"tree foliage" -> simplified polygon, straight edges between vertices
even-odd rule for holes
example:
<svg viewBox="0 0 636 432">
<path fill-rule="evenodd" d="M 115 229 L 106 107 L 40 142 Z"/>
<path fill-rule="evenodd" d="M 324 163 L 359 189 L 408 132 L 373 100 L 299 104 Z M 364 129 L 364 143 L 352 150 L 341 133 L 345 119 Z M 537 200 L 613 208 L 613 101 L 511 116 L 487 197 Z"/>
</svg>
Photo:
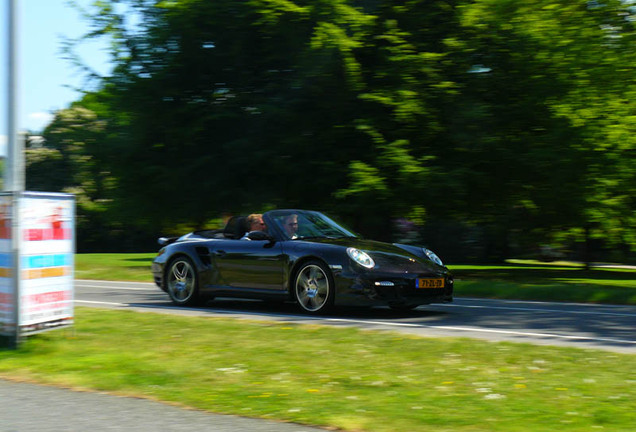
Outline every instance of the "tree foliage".
<svg viewBox="0 0 636 432">
<path fill-rule="evenodd" d="M 48 149 L 33 155 L 32 166 L 63 166 L 71 176 L 65 186 L 80 188 L 88 203 L 102 200 L 104 212 L 127 227 L 159 232 L 182 222 L 199 228 L 221 213 L 294 206 L 323 209 L 340 215 L 365 234 L 390 239 L 392 219 L 406 217 L 425 227 L 429 240 L 453 257 L 502 258 L 517 250 L 530 250 L 542 244 L 588 243 L 594 238 L 623 247 L 624 257 L 636 248 L 635 110 L 636 82 L 635 6 L 627 1 L 505 0 L 245 0 L 121 0 L 97 3 L 87 12 L 93 27 L 88 37 L 111 37 L 114 72 L 71 108 L 60 112 L 45 133 Z M 477 242 L 482 246 L 471 252 L 464 246 Z"/>
</svg>

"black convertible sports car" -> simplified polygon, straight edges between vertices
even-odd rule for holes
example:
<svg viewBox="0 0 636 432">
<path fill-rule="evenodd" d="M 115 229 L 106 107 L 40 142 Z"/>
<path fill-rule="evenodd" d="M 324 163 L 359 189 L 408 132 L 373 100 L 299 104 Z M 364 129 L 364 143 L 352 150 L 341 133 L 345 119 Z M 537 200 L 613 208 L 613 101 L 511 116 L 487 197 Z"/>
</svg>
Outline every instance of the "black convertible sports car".
<svg viewBox="0 0 636 432">
<path fill-rule="evenodd" d="M 152 269 L 155 282 L 178 305 L 191 305 L 203 299 L 218 297 L 293 300 L 307 313 L 323 313 L 335 305 L 364 306 L 387 305 L 393 308 L 406 310 L 434 302 L 451 302 L 453 297 L 453 277 L 433 251 L 412 245 L 392 244 L 363 239 L 338 224 L 322 213 L 303 210 L 272 210 L 263 215 L 267 230 L 247 232 L 245 217 L 232 217 L 223 230 L 193 232 L 178 238 L 160 238 L 159 243 L 163 246 L 153 262 Z"/>
</svg>

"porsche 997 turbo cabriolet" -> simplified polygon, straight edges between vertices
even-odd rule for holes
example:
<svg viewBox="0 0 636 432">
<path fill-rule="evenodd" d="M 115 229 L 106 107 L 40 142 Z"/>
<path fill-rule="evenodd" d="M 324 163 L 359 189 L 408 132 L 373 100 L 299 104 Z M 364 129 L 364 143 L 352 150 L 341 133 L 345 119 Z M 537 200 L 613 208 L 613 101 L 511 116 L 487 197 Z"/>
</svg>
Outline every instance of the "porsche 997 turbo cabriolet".
<svg viewBox="0 0 636 432">
<path fill-rule="evenodd" d="M 436 254 L 424 247 L 363 239 L 320 212 L 303 210 L 273 210 L 262 214 L 266 230 L 249 232 L 244 217 L 238 216 L 231 218 L 222 230 L 195 231 L 177 238 L 160 238 L 162 247 L 151 265 L 155 283 L 170 296 L 175 305 L 193 305 L 201 301 L 221 297 L 290 301 L 295 301 L 305 313 L 324 313 L 336 306 L 369 306 L 384 305 L 395 309 L 408 310 L 424 304 L 450 302 L 453 298 L 453 277 Z"/>
</svg>

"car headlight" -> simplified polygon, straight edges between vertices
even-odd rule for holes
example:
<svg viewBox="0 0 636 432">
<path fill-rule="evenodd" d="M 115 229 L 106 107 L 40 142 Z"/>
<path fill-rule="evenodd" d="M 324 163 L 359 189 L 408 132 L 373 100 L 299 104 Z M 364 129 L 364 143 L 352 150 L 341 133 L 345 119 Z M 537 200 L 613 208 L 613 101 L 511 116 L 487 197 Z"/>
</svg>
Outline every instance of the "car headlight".
<svg viewBox="0 0 636 432">
<path fill-rule="evenodd" d="M 358 264 L 366 268 L 370 269 L 374 267 L 375 263 L 371 257 L 366 253 L 358 249 L 350 247 L 346 251 L 350 258 Z"/>
<path fill-rule="evenodd" d="M 432 251 L 426 248 L 422 248 L 427 257 L 433 262 L 441 266 L 443 266 L 443 263 L 439 257 Z"/>
</svg>

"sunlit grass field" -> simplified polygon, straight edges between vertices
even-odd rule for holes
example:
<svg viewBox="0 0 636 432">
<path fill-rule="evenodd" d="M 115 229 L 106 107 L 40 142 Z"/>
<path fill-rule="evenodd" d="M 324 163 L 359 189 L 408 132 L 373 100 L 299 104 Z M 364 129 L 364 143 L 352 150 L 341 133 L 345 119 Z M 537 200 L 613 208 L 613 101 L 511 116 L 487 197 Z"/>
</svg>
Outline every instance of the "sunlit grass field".
<svg viewBox="0 0 636 432">
<path fill-rule="evenodd" d="M 0 351 L 0 377 L 149 398 L 198 409 L 341 428 L 352 431 L 564 431 L 633 431 L 636 417 L 636 356 L 597 351 L 507 343 L 492 343 L 467 339 L 429 339 L 392 333 L 343 328 L 169 315 L 77 308 L 75 330 L 60 330 L 30 337 L 18 351 Z"/>
<path fill-rule="evenodd" d="M 109 280 L 136 281 L 143 282 L 152 282 L 151 267 L 152 259 L 157 255 L 155 253 L 116 254 L 111 253 L 97 253 L 93 254 L 75 254 L 75 278 L 80 279 Z"/>
<path fill-rule="evenodd" d="M 636 269 L 616 268 L 594 267 L 590 270 L 584 270 L 580 264 L 566 262 L 558 263 L 543 263 L 532 261 L 511 260 L 502 265 L 449 265 L 456 278 L 456 296 L 467 296 L 512 299 L 609 303 L 620 304 L 636 304 Z M 139 281 L 152 282 L 150 270 L 153 253 L 146 254 L 77 254 L 75 276 L 79 279 L 93 279 Z"/>
</svg>

